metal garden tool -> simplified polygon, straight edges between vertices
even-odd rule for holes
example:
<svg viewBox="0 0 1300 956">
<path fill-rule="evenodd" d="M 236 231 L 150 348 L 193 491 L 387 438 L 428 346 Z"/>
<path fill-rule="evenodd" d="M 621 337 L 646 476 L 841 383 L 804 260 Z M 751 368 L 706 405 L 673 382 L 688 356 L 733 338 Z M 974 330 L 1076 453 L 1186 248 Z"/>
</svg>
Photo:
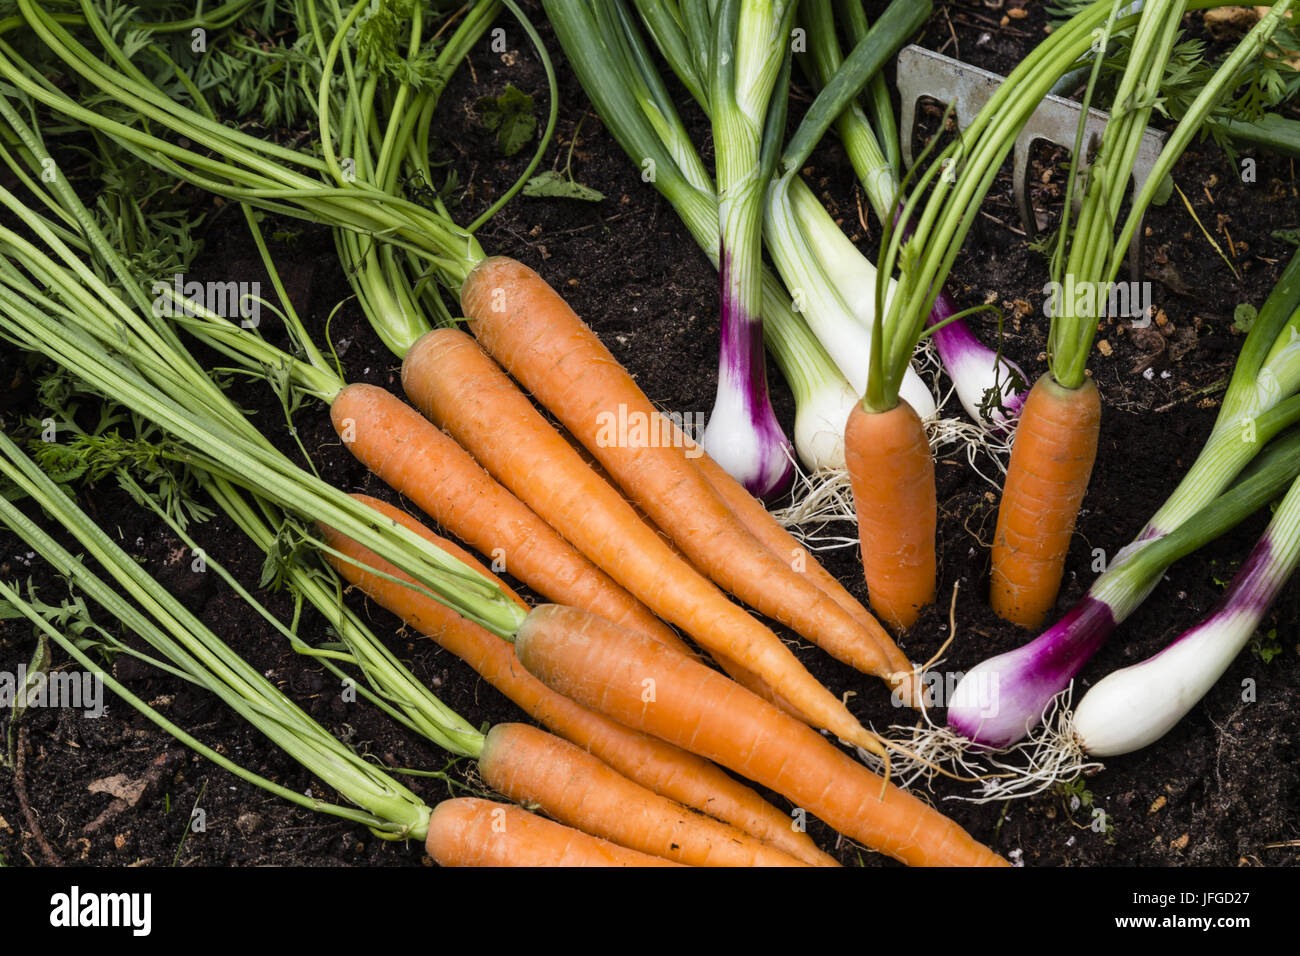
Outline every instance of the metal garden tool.
<svg viewBox="0 0 1300 956">
<path fill-rule="evenodd" d="M 926 96 L 951 107 L 958 126 L 963 127 L 985 106 L 1005 77 L 915 45 L 904 48 L 898 56 L 897 79 L 902 108 L 900 131 L 904 161 L 912 165 L 912 139 L 917 101 Z M 1028 184 L 1030 149 L 1041 140 L 1072 150 L 1078 134 L 1081 103 L 1050 94 L 1044 98 L 1019 135 L 1014 145 L 1013 172 L 1014 192 L 1018 212 L 1027 234 L 1032 236 L 1041 229 L 1030 196 Z M 1133 171 L 1135 192 L 1142 190 L 1164 145 L 1167 133 L 1148 128 L 1142 138 Z M 1110 115 L 1104 111 L 1089 108 L 1085 130 L 1086 154 L 1079 158 L 1079 170 L 1086 169 Z M 1129 259 L 1133 281 L 1141 278 L 1144 230 L 1140 221 L 1130 246 Z"/>
</svg>

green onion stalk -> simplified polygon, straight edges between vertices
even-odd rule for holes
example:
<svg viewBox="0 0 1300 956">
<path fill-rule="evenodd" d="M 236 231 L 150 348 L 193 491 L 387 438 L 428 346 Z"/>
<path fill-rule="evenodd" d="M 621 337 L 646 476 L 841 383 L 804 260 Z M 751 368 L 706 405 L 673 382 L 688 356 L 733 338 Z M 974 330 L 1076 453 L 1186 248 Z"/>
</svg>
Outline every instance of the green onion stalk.
<svg viewBox="0 0 1300 956">
<path fill-rule="evenodd" d="M 716 268 L 719 262 L 720 224 L 716 187 L 681 120 L 632 16 L 624 3 L 544 1 L 545 12 L 570 63 L 602 121 L 631 160 L 646 172 L 646 177 L 678 214 L 689 233 Z M 762 284 L 762 334 L 767 348 L 793 392 L 796 404 L 794 443 L 801 462 L 812 471 L 843 468 L 843 423 L 857 396 L 792 306 L 792 298 L 769 268 L 760 265 Z"/>
<path fill-rule="evenodd" d="M 834 72 L 778 158 L 767 191 L 765 214 L 766 245 L 786 286 L 800 295 L 803 316 L 859 396 L 865 391 L 871 343 L 876 270 L 844 234 L 799 175 L 817 143 L 870 79 L 876 77 L 902 44 L 924 24 L 932 7 L 929 3 L 895 0 Z M 909 364 L 899 390 L 924 420 L 937 412 L 929 389 Z M 820 33 L 833 27 L 816 20 L 809 25 L 813 50 L 821 46 Z"/>
<path fill-rule="evenodd" d="M 938 297 L 928 318 L 929 334 L 958 398 L 971 419 L 982 426 L 999 431 L 1008 429 L 1023 407 L 1026 378 L 1017 364 L 982 344 L 961 318 L 954 318 L 959 310 L 946 290 Z M 880 222 L 894 221 L 900 207 L 901 175 L 899 133 L 882 72 L 875 72 L 865 92 L 867 107 L 860 105 L 861 96 L 849 97 L 833 120 L 835 129 L 871 207 Z M 809 41 L 808 56 L 801 58 L 814 84 L 825 89 L 846 66 L 838 40 L 831 0 L 804 0 L 800 11 Z M 846 304 L 870 332 L 876 279 L 874 266 L 865 261 L 834 284 L 844 292 Z M 783 212 L 788 232 L 806 228 L 815 239 L 807 242 L 809 255 L 844 241 L 820 219 L 811 219 L 797 208 Z M 839 3 L 842 21 L 856 49 L 868 36 L 871 29 L 859 2 Z M 870 344 L 851 353 L 860 366 L 859 376 L 864 392 Z M 917 404 L 909 373 L 899 392 L 915 408 Z M 851 256 L 826 256 L 829 265 L 855 266 Z M 769 216 L 777 209 L 775 183 Z"/>
<path fill-rule="evenodd" d="M 874 269 L 846 237 L 801 178 L 793 173 L 787 178 L 769 182 L 765 204 L 765 241 L 790 296 L 791 305 L 836 365 L 851 390 L 860 396 L 865 386 L 865 359 L 870 326 L 863 323 L 873 307 Z M 672 15 L 672 6 L 653 0 L 636 0 L 643 22 L 666 62 L 708 115 L 713 105 L 702 92 L 707 64 L 701 65 L 682 19 Z M 862 84 L 874 65 L 878 77 L 881 50 L 901 40 L 924 19 L 927 6 L 897 2 L 887 27 L 858 57 L 866 69 L 841 81 Z M 930 389 L 910 365 L 902 388 L 923 419 L 934 419 L 938 409 Z M 763 144 L 775 172 L 783 129 L 785 99 L 776 99 L 768 126 L 776 132 Z M 615 30 L 625 33 L 628 45 L 641 45 L 634 28 L 624 22 L 623 27 L 600 25 L 600 31 L 613 35 Z M 593 102 L 601 99 L 603 79 L 584 84 Z M 837 430 L 842 434 L 851 406 L 836 411 Z M 810 151 L 820 135 L 808 137 L 804 146 Z M 843 456 L 837 453 L 833 467 L 844 469 Z M 598 42 L 601 34 L 588 35 L 588 42 Z M 558 14 L 550 13 L 553 24 Z"/>
<path fill-rule="evenodd" d="M 720 230 L 719 261 L 721 339 L 717 394 L 701 442 L 712 457 L 757 497 L 769 497 L 788 488 L 794 471 L 790 447 L 771 406 L 767 388 L 762 331 L 762 248 L 763 196 L 771 167 L 763 140 L 781 132 L 768 126 L 769 107 L 784 100 L 784 78 L 788 76 L 789 38 L 796 0 L 721 0 L 712 9 L 704 2 L 686 3 L 696 49 L 709 51 L 703 65 L 713 133 Z"/>
</svg>

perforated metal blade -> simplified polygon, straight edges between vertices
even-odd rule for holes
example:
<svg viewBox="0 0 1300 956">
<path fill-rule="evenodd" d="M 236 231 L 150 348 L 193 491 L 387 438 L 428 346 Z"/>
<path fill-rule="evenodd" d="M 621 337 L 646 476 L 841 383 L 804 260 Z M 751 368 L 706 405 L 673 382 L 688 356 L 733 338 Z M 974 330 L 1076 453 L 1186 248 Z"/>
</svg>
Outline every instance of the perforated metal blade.
<svg viewBox="0 0 1300 956">
<path fill-rule="evenodd" d="M 917 103 L 925 97 L 951 107 L 958 127 L 963 129 L 995 93 L 1005 77 L 912 44 L 899 52 L 896 77 L 902 103 L 901 132 L 903 156 L 909 168 L 913 162 L 912 145 Z M 1040 104 L 1015 141 L 1013 155 L 1013 180 L 1017 209 L 1026 233 L 1032 236 L 1042 229 L 1032 203 L 1028 180 L 1031 149 L 1042 140 L 1072 151 L 1076 141 L 1082 107 L 1078 102 L 1048 94 Z M 1134 189 L 1140 191 L 1149 178 L 1166 139 L 1166 133 L 1148 127 L 1142 138 L 1133 170 Z M 1086 155 L 1079 158 L 1079 169 L 1085 169 L 1110 115 L 1103 110 L 1089 109 L 1085 129 Z M 1140 221 L 1129 249 L 1130 268 L 1135 282 L 1142 274 L 1144 227 Z"/>
</svg>

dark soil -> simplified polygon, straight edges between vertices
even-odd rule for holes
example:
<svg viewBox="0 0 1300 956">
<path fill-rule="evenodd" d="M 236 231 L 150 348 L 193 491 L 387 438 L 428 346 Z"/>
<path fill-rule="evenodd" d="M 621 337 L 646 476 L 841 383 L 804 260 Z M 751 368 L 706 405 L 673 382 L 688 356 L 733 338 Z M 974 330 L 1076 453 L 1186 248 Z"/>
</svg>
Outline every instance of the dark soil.
<svg viewBox="0 0 1300 956">
<path fill-rule="evenodd" d="M 1286 158 L 1258 153 L 1258 181 L 1245 185 L 1221 151 L 1207 143 L 1188 151 L 1175 178 L 1224 251 L 1231 245 L 1236 277 L 1176 199 L 1148 216 L 1147 268 L 1165 324 L 1145 333 L 1113 324 L 1102 331 L 1091 369 L 1105 402 L 1101 449 L 1060 597 L 1062 610 L 1084 593 L 1097 554 L 1114 555 L 1177 483 L 1204 440 L 1241 340 L 1232 320 L 1237 303 L 1261 304 L 1293 250 L 1272 232 L 1300 225 L 1294 169 Z M 948 799 L 972 793 L 968 784 L 936 783 L 933 798 L 977 838 L 1029 865 L 1276 865 L 1296 862 L 1300 825 L 1299 589 L 1290 587 L 1269 616 L 1264 643 L 1281 649 L 1269 662 L 1249 648 L 1174 732 L 1143 752 L 1115 760 L 1071 790 L 1013 803 L 978 805 Z M 105 716 L 91 720 L 69 711 L 30 710 L 21 725 L 25 781 L 0 772 L 0 863 L 49 862 L 36 829 L 59 862 L 101 865 L 428 864 L 421 847 L 383 842 L 361 828 L 287 805 L 198 757 L 111 698 Z M 539 27 L 561 69 L 560 128 L 545 162 L 561 168 L 580 122 L 572 175 L 605 194 L 604 202 L 520 198 L 512 202 L 479 234 L 484 247 L 531 263 L 570 299 L 654 400 L 673 410 L 707 413 L 716 383 L 716 277 L 707 260 L 595 118 L 543 21 Z M 333 675 L 296 654 L 211 573 L 195 574 L 179 541 L 105 482 L 80 500 L 159 580 L 329 729 L 390 766 L 441 770 L 448 757 L 364 706 L 344 703 Z M 948 601 L 958 583 L 958 632 L 943 667 L 959 671 L 1030 637 L 994 616 L 984 604 L 996 494 L 955 451 L 939 462 L 941 599 L 901 641 L 912 660 L 928 659 L 948 637 Z M 1007 176 L 994 189 L 950 284 L 963 306 L 994 300 L 1009 314 L 1004 349 L 1033 377 L 1044 371 L 1042 298 L 1047 266 L 1020 235 Z M 507 23 L 509 53 L 476 52 L 443 96 L 441 149 L 465 188 L 456 216 L 466 222 L 514 180 L 526 159 L 501 160 L 473 114 L 473 102 L 510 84 L 545 100 L 544 79 L 520 31 Z M 1266 522 L 1262 515 L 1181 564 L 1084 671 L 1082 684 L 1153 653 L 1208 610 Z M 142 698 L 234 760 L 299 792 L 327 795 L 318 782 L 204 694 L 120 656 L 113 671 Z M 1045 33 L 1039 4 L 967 2 L 938 3 L 921 43 L 1004 73 Z M 481 724 L 517 719 L 521 714 L 465 666 L 354 593 L 377 633 L 454 709 Z M 299 309 L 317 332 L 348 290 L 327 231 L 286 221 L 274 251 Z M 330 326 L 350 380 L 397 387 L 397 365 L 349 302 Z M 305 409 L 296 418 L 301 438 L 325 477 L 342 488 L 394 498 L 339 445 L 323 409 Z M 198 274 L 247 280 L 259 277 L 237 215 L 195 192 L 195 205 L 212 213 Z M 829 142 L 815 157 L 810 180 L 856 240 L 869 250 L 880 237 L 859 222 L 860 195 L 839 146 Z M 796 650 L 816 676 L 877 727 L 901 721 L 879 685 L 800 644 Z M 221 517 L 196 529 L 204 549 L 256 591 L 263 558 Z M 56 604 L 65 590 L 13 535 L 0 536 L 0 575 L 32 580 Z M 43 411 L 35 405 L 31 369 L 20 357 L 3 356 L 5 427 Z M 277 404 L 265 388 L 241 384 L 238 398 L 293 455 Z M 31 657 L 35 641 L 28 626 L 0 621 L 0 671 L 12 672 Z M 411 785 L 429 801 L 477 785 L 464 762 L 442 779 L 412 778 Z M 824 564 L 862 599 L 866 595 L 856 548 L 823 552 Z M 812 834 L 847 864 L 888 864 L 816 824 Z M 774 367 L 770 375 L 777 413 L 790 428 L 794 403 Z M 256 592 L 284 620 L 293 610 L 284 595 Z M 324 623 L 308 612 L 300 628 L 309 642 L 322 638 Z M 206 830 L 184 835 L 194 807 L 204 810 Z M 133 801 L 111 795 L 133 781 L 144 784 Z M 1097 833 L 1091 808 L 1103 809 L 1107 826 Z M 990 341 L 995 323 L 983 318 L 975 323 Z"/>
</svg>

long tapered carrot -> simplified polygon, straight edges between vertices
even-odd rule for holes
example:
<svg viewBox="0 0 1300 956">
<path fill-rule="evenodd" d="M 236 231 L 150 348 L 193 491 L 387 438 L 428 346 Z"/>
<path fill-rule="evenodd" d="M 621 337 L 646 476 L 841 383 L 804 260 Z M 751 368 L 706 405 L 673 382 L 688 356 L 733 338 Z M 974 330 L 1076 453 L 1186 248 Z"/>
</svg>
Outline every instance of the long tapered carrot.
<svg viewBox="0 0 1300 956">
<path fill-rule="evenodd" d="M 726 673 L 743 686 L 795 716 L 799 716 L 798 710 L 770 689 L 758 676 L 723 655 L 705 648 L 705 653 L 719 665 Z M 697 574 L 701 573 L 677 547 L 669 535 L 655 525 L 635 501 L 623 499 L 647 527 L 654 532 L 676 557 L 695 570 Z M 561 432 L 562 437 L 589 468 L 607 485 L 614 486 L 600 463 L 585 448 L 566 432 Z M 905 687 L 900 688 L 900 698 L 906 704 L 910 704 L 912 692 Z M 748 496 L 748 492 L 733 479 L 727 477 L 741 493 Z M 768 549 L 780 554 L 793 554 L 793 549 Z M 764 507 L 750 496 L 750 500 L 754 501 L 760 510 Z M 816 565 L 828 578 L 828 573 Z M 869 613 L 863 609 L 863 613 L 869 617 Z M 899 652 L 900 660 L 906 661 Z"/>
<path fill-rule="evenodd" d="M 692 653 L 679 637 L 640 603 L 563 540 L 557 532 L 486 473 L 465 450 L 389 392 L 371 385 L 353 384 L 340 391 L 330 410 L 335 427 L 352 453 L 394 489 L 406 495 L 441 524 L 487 555 L 507 555 L 501 542 L 510 540 L 509 569 L 515 576 L 548 599 L 584 609 L 642 631 L 683 653 Z M 714 653 L 715 660 L 743 685 L 786 708 L 790 706 L 753 672 L 723 655 Z"/>
<path fill-rule="evenodd" d="M 1040 626 L 1055 604 L 1076 519 L 1088 486 L 1097 451 L 1101 411 L 1100 394 L 1090 378 L 1078 389 L 1064 389 L 1047 373 L 1039 379 L 1029 393 L 1018 423 L 1001 499 L 991 555 L 990 605 L 1000 616 L 1025 628 Z"/>
<path fill-rule="evenodd" d="M 877 614 L 892 627 L 906 628 L 915 623 L 921 609 L 935 600 L 937 504 L 933 460 L 921 419 L 904 399 L 887 412 L 868 412 L 860 403 L 851 411 L 845 434 L 845 457 L 852 487 L 869 602 Z"/>
<path fill-rule="evenodd" d="M 667 743 L 628 728 L 574 702 L 545 686 L 519 664 L 511 645 L 469 621 L 427 595 L 401 583 L 414 581 L 381 557 L 331 529 L 322 528 L 326 543 L 344 557 L 326 555 L 341 575 L 370 598 L 462 660 L 534 720 L 597 757 L 647 789 L 727 823 L 804 862 L 824 866 L 839 865 L 802 832 L 794 830 L 791 819 L 752 790 L 707 761 Z M 498 578 L 479 566 L 470 554 L 438 536 L 408 514 L 380 500 L 354 494 L 385 517 L 407 527 L 456 558 L 492 577 L 523 607 L 523 602 Z"/>
<path fill-rule="evenodd" d="M 759 542 L 774 554 L 791 559 L 799 573 L 803 573 L 847 612 L 871 635 L 890 662 L 895 673 L 904 673 L 912 668 L 912 664 L 875 617 L 832 575 L 828 572 L 788 530 L 781 526 L 761 502 L 707 455 L 703 454 L 696 462 L 704 477 L 742 523 Z M 913 683 L 900 685 L 900 698 L 910 705 L 915 688 Z"/>
<path fill-rule="evenodd" d="M 565 867 L 588 866 L 651 867 L 679 865 L 670 861 L 616 845 L 538 816 L 515 806 L 477 798 L 447 799 L 433 808 L 428 827 L 425 850 L 438 865 L 453 867 Z"/>
<path fill-rule="evenodd" d="M 416 503 L 429 517 L 486 556 L 503 559 L 507 572 L 555 602 L 579 607 L 644 632 L 685 653 L 690 652 L 675 633 L 628 593 L 576 551 L 531 510 L 490 477 L 468 453 L 397 396 L 379 387 L 353 383 L 338 393 L 331 406 L 332 423 L 349 451 L 387 484 Z"/>
<path fill-rule="evenodd" d="M 659 431 L 660 414 L 627 372 L 567 304 L 535 271 L 508 257 L 490 257 L 477 264 L 461 288 L 461 305 L 480 344 L 590 451 L 629 497 L 637 502 L 704 574 L 741 600 L 838 657 L 888 680 L 893 670 L 858 623 L 816 585 L 758 543 L 704 479 L 683 448 L 618 433 L 622 422 L 648 423 L 650 430 Z M 781 694 L 803 709 L 794 694 Z M 770 685 L 768 675 L 751 666 Z"/>
<path fill-rule="evenodd" d="M 529 725 L 497 724 L 487 734 L 478 765 L 485 784 L 521 805 L 538 805 L 554 820 L 619 845 L 692 866 L 749 866 L 790 867 L 804 864 L 740 831 L 651 793 L 582 749 Z"/>
<path fill-rule="evenodd" d="M 648 638 L 571 608 L 546 605 L 533 609 L 516 635 L 515 646 L 519 661 L 550 687 L 623 723 L 690 750 L 782 794 L 850 838 L 911 865 L 946 866 L 1005 865 L 1005 861 L 928 804 L 882 780 L 815 731 L 698 662 L 667 652 Z"/>
<path fill-rule="evenodd" d="M 403 364 L 403 386 L 416 405 L 466 447 L 489 472 L 519 496 L 597 565 L 663 618 L 683 629 L 702 645 L 742 665 L 812 722 L 879 751 L 879 745 L 848 713 L 843 704 L 816 681 L 777 636 L 673 554 L 612 487 L 595 474 L 471 338 L 453 329 L 428 332 L 410 349 Z M 867 640 L 859 642 L 860 660 L 870 652 L 873 667 L 885 666 L 877 648 Z M 750 535 L 742 546 L 750 553 L 762 550 Z"/>
</svg>

